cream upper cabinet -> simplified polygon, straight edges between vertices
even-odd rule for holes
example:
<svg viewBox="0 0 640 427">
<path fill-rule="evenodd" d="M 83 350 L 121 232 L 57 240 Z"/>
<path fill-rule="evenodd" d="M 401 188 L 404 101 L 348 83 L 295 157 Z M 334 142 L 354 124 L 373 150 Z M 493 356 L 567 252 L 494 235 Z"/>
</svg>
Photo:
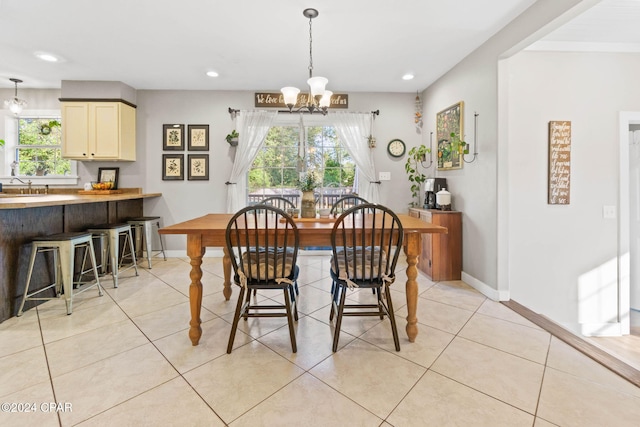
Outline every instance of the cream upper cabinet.
<svg viewBox="0 0 640 427">
<path fill-rule="evenodd" d="M 120 102 L 74 102 L 62 102 L 62 129 L 63 133 L 62 146 L 62 154 L 64 158 L 79 160 L 119 160 L 134 161 L 136 157 L 136 111 L 134 107 Z"/>
</svg>

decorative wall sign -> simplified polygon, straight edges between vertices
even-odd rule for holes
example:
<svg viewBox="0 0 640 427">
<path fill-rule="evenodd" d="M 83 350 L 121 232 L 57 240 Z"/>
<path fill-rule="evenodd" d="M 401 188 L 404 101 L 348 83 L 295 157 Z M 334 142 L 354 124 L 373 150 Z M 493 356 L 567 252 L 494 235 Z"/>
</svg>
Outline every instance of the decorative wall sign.
<svg viewBox="0 0 640 427">
<path fill-rule="evenodd" d="M 209 125 L 188 125 L 188 150 L 197 151 L 209 151 Z"/>
<path fill-rule="evenodd" d="M 461 101 L 437 113 L 436 119 L 437 155 L 437 169 L 442 170 L 457 169 L 462 168 L 463 162 L 463 153 L 460 149 L 460 142 L 463 138 L 463 111 L 464 103 Z M 456 137 L 451 137 L 452 132 Z"/>
<path fill-rule="evenodd" d="M 549 121 L 549 159 L 548 182 L 548 204 L 570 204 L 570 183 L 571 161 L 571 121 Z"/>
<path fill-rule="evenodd" d="M 209 154 L 188 154 L 188 180 L 209 180 Z"/>
<path fill-rule="evenodd" d="M 278 92 L 273 93 L 269 92 L 265 93 L 261 92 L 259 93 L 255 93 L 255 107 L 259 107 L 264 108 L 264 107 L 287 108 L 282 93 Z M 330 109 L 348 109 L 348 94 L 334 94 L 331 96 Z M 295 108 L 306 105 L 308 97 L 308 93 L 300 93 L 298 96 Z"/>
<path fill-rule="evenodd" d="M 163 154 L 162 160 L 163 164 L 162 165 L 163 171 L 162 180 L 184 180 L 184 154 Z"/>
<path fill-rule="evenodd" d="M 170 150 L 183 151 L 185 147 L 184 140 L 184 124 L 163 124 L 163 150 Z"/>
</svg>

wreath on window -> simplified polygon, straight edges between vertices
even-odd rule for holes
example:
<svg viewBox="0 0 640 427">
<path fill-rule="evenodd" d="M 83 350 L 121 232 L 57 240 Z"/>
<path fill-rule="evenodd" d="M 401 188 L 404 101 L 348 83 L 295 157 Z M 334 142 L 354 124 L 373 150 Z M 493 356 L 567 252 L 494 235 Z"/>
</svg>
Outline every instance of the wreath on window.
<svg viewBox="0 0 640 427">
<path fill-rule="evenodd" d="M 50 134 L 53 127 L 58 126 L 60 126 L 60 122 L 56 120 L 53 120 L 40 126 L 40 133 L 45 136 Z"/>
</svg>

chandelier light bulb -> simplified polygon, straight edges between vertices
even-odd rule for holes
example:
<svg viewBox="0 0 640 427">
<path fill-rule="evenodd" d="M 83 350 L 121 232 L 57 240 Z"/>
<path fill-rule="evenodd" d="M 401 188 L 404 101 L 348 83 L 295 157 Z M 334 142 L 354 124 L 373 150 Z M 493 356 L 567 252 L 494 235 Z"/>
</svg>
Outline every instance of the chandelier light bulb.
<svg viewBox="0 0 640 427">
<path fill-rule="evenodd" d="M 308 8 L 303 11 L 303 15 L 309 19 L 309 78 L 307 81 L 309 88 L 309 96 L 305 105 L 298 109 L 306 108 L 309 113 L 313 113 L 317 108 L 322 114 L 326 114 L 330 104 L 331 92 L 325 90 L 328 80 L 323 77 L 313 77 L 312 32 L 312 20 L 319 15 L 317 9 Z M 291 113 L 297 102 L 297 98 L 300 90 L 294 87 L 283 87 L 281 90 L 285 103 Z M 329 93 L 328 98 L 325 100 L 326 93 Z"/>
<path fill-rule="evenodd" d="M 5 100 L 4 103 L 5 107 L 9 109 L 14 115 L 18 116 L 23 110 L 27 105 L 26 101 L 22 100 L 18 98 L 17 87 L 18 83 L 22 83 L 22 80 L 15 78 L 9 78 L 15 85 L 15 93 L 14 98 L 9 100 Z"/>
</svg>

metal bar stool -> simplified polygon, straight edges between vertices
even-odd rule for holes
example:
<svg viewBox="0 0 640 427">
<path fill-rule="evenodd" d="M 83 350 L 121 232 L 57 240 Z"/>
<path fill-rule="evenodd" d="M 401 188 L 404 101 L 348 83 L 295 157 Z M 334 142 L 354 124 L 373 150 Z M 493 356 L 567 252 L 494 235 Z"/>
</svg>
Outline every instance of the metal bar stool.
<svg viewBox="0 0 640 427">
<path fill-rule="evenodd" d="M 118 287 L 118 279 L 119 273 L 123 272 L 131 268 L 135 268 L 135 275 L 139 276 L 137 265 L 131 227 L 129 224 L 105 224 L 93 226 L 87 230 L 95 236 L 104 235 L 108 236 L 108 257 L 115 289 Z M 122 265 L 122 261 L 126 256 L 130 256 L 132 264 L 121 270 Z M 102 261 L 104 265 L 107 251 L 103 246 L 102 251 Z M 120 237 L 124 238 L 122 252 L 120 255 Z M 127 253 L 127 247 L 129 250 Z"/>
<path fill-rule="evenodd" d="M 95 283 L 75 293 L 77 295 L 97 285 L 100 297 L 104 294 L 99 281 L 92 236 L 90 232 L 76 232 L 74 233 L 64 233 L 47 236 L 37 237 L 32 242 L 32 248 L 26 284 L 22 300 L 17 315 L 22 316 L 26 300 L 49 300 L 59 298 L 63 289 L 68 315 L 72 314 L 74 264 L 75 258 L 75 249 L 84 248 L 86 257 L 88 251 L 92 264 L 92 270 L 95 277 Z M 54 283 L 47 286 L 30 294 L 28 292 L 32 276 L 36 255 L 45 252 L 54 252 Z M 36 295 L 55 286 L 56 297 L 33 297 Z"/>
<path fill-rule="evenodd" d="M 148 264 L 148 269 L 152 268 L 151 260 L 152 256 L 152 229 L 155 224 L 158 233 L 161 250 L 158 252 L 161 252 L 165 261 L 166 261 L 166 256 L 162 239 L 162 237 L 159 233 L 160 226 L 159 222 L 160 218 L 159 216 L 151 216 L 147 217 L 138 217 L 127 221 L 131 226 L 134 231 L 135 249 L 136 254 L 141 253 L 143 242 L 145 247 L 146 257 Z"/>
</svg>

